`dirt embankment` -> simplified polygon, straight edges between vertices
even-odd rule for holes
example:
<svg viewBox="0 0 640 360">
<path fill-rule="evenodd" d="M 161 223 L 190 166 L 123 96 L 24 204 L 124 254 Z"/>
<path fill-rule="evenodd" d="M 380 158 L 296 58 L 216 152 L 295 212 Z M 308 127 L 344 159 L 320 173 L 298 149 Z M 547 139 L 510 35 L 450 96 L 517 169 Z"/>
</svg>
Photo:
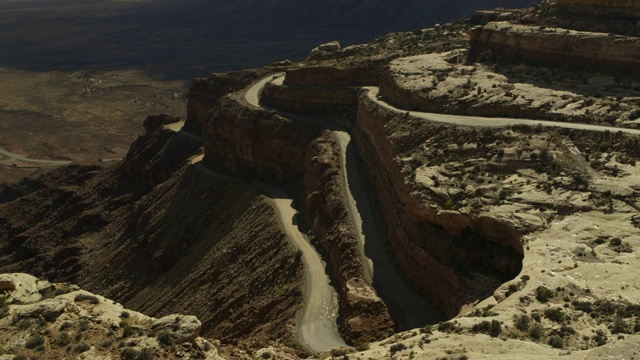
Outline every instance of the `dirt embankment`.
<svg viewBox="0 0 640 360">
<path fill-rule="evenodd" d="M 26 179 L 14 185 L 3 186 L 0 192 L 0 243 L 4 256 L 0 265 L 1 272 L 25 271 L 57 281 L 70 281 L 153 316 L 161 316 L 174 312 L 196 315 L 203 323 L 202 334 L 229 342 L 260 346 L 275 338 L 290 339 L 296 312 L 302 302 L 302 267 L 280 226 L 268 201 L 247 186 L 207 177 L 189 165 L 189 159 L 200 152 L 200 141 L 160 128 L 136 140 L 125 161 L 113 167 L 65 167 L 36 179 Z"/>
</svg>

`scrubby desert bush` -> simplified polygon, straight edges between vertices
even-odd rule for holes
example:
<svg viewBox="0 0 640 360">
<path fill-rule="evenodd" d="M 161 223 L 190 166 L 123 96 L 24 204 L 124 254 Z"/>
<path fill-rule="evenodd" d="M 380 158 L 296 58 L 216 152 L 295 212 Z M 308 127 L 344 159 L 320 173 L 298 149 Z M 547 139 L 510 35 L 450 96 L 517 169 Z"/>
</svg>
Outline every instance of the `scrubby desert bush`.
<svg viewBox="0 0 640 360">
<path fill-rule="evenodd" d="M 38 335 L 34 335 L 27 339 L 27 340 L 25 344 L 25 347 L 29 349 L 33 349 L 44 345 L 45 340 L 42 336 Z"/>
<path fill-rule="evenodd" d="M 75 296 L 74 300 L 75 302 L 88 301 L 92 304 L 99 304 L 99 300 L 96 296 L 84 294 L 79 294 Z"/>
<path fill-rule="evenodd" d="M 536 299 L 540 302 L 545 303 L 549 301 L 553 296 L 553 291 L 543 286 L 539 286 L 536 290 Z"/>
<path fill-rule="evenodd" d="M 524 314 L 522 315 L 516 315 L 514 320 L 514 324 L 517 329 L 521 331 L 527 331 L 529 328 L 531 321 L 528 315 Z"/>
</svg>

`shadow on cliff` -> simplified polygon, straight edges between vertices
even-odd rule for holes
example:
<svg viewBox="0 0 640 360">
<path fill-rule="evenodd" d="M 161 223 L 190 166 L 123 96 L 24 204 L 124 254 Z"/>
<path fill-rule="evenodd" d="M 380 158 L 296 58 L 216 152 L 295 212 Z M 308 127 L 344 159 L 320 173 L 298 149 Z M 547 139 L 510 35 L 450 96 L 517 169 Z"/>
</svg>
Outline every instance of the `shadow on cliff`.
<svg viewBox="0 0 640 360">
<path fill-rule="evenodd" d="M 0 0 L 0 46 L 4 49 L 0 54 L 0 65 L 36 71 L 116 70 L 137 68 L 145 70 L 154 76 L 170 78 L 183 78 L 210 72 L 262 66 L 281 59 L 301 60 L 317 44 L 331 40 L 338 40 L 345 44 L 368 42 L 379 36 L 392 31 L 406 31 L 468 16 L 475 9 L 502 6 L 515 7 L 529 5 L 532 0 L 488 0 L 472 3 L 459 0 L 451 2 L 412 0 L 399 3 L 385 1 L 339 0 L 298 2 L 293 0 L 246 0 L 238 1 L 214 0 L 122 2 L 101 1 L 88 3 L 79 0 L 19 2 Z"/>
</svg>

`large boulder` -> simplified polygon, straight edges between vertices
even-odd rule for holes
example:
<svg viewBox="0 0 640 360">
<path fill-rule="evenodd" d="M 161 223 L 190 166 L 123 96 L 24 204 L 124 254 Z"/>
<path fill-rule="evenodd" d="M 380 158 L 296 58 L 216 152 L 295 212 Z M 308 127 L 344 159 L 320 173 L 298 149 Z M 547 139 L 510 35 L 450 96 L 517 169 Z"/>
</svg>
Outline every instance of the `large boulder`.
<svg viewBox="0 0 640 360">
<path fill-rule="evenodd" d="M 309 55 L 310 58 L 322 53 L 335 52 L 340 50 L 341 48 L 341 44 L 337 41 L 332 41 L 320 45 L 313 49 L 312 50 Z"/>
</svg>

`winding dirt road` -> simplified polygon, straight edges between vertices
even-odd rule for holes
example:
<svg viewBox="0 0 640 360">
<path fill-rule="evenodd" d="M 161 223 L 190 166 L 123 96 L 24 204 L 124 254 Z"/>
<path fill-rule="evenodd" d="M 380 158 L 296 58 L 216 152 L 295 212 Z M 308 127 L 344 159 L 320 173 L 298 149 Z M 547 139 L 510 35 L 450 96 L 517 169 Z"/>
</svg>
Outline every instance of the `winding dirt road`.
<svg viewBox="0 0 640 360">
<path fill-rule="evenodd" d="M 253 182 L 271 197 L 275 207 L 279 213 L 282 223 L 294 246 L 302 252 L 302 259 L 305 266 L 305 304 L 298 314 L 297 319 L 297 329 L 301 344 L 309 351 L 316 353 L 330 350 L 334 348 L 346 346 L 338 330 L 336 323 L 338 312 L 338 299 L 336 291 L 330 284 L 330 280 L 323 261 L 318 253 L 299 230 L 296 224 L 297 212 L 292 206 L 293 200 L 287 196 L 280 190 L 268 185 Z M 263 78 L 245 92 L 245 100 L 250 106 L 260 107 L 259 102 L 260 94 L 266 83 L 283 73 Z"/>
<path fill-rule="evenodd" d="M 341 151 L 341 160 L 342 176 L 346 191 L 345 196 L 350 217 L 359 242 L 359 252 L 364 268 L 365 275 L 376 291 L 386 304 L 398 330 L 402 331 L 412 329 L 437 322 L 440 317 L 434 306 L 413 288 L 404 277 L 396 265 L 386 238 L 386 231 L 383 220 L 373 196 L 369 193 L 368 179 L 362 163 L 353 143 L 349 133 L 338 125 L 325 120 L 293 113 L 280 111 L 281 114 L 293 120 L 321 125 L 331 130 L 338 141 Z M 271 82 L 276 85 L 283 85 L 284 74 L 277 74 L 265 78 L 261 80 L 248 90 L 246 100 L 255 105 L 259 102 L 259 95 L 266 83 Z"/>
<path fill-rule="evenodd" d="M 0 148 L 0 154 L 12 159 L 24 162 L 36 164 L 40 166 L 62 166 L 72 164 L 72 161 L 60 160 L 48 160 L 34 159 L 23 156 L 18 154 L 12 153 L 6 150 Z"/>
<path fill-rule="evenodd" d="M 282 226 L 292 245 L 302 253 L 302 260 L 305 270 L 305 302 L 303 308 L 298 312 L 296 321 L 299 343 L 307 350 L 314 354 L 331 350 L 335 348 L 347 346 L 341 337 L 336 324 L 338 313 L 338 298 L 336 290 L 331 286 L 325 263 L 298 227 L 297 222 L 300 216 L 294 206 L 294 200 L 280 189 L 264 183 L 252 181 L 251 185 L 255 187 L 270 198 L 274 207 L 278 213 Z M 230 181 L 241 181 L 206 167 L 201 161 L 204 155 L 200 155 L 192 159 L 191 164 L 203 173 Z M 165 128 L 177 132 L 183 136 L 201 140 L 201 137 L 181 129 L 185 122 L 179 122 L 162 126 Z M 248 93 L 247 102 L 253 101 L 252 94 L 257 99 L 257 94 Z"/>
<path fill-rule="evenodd" d="M 350 134 L 336 124 L 308 116 L 288 112 L 280 111 L 282 115 L 294 120 L 320 124 L 333 131 L 341 147 L 341 158 L 345 187 L 347 191 L 345 195 L 351 218 L 360 242 L 360 253 L 365 267 L 364 271 L 387 306 L 399 330 L 406 330 L 436 322 L 439 316 L 430 304 L 408 284 L 396 266 L 387 242 L 381 214 L 369 193 L 364 168 L 351 142 Z M 593 131 L 620 131 L 630 134 L 640 135 L 640 130 L 583 124 L 510 118 L 490 118 L 418 112 L 409 112 L 409 114 L 428 121 L 462 126 L 481 127 L 506 127 L 512 125 L 523 125 L 566 128 Z M 260 95 L 266 83 L 270 82 L 276 85 L 283 85 L 284 74 L 280 73 L 263 78 L 246 91 L 245 98 L 251 105 L 258 106 Z M 399 109 L 379 99 L 379 87 L 363 87 L 370 99 L 379 105 L 399 114 L 407 113 L 406 110 Z"/>
<path fill-rule="evenodd" d="M 368 93 L 368 98 L 387 109 L 401 114 L 408 113 L 409 115 L 418 117 L 427 121 L 461 126 L 474 127 L 505 127 L 513 125 L 525 125 L 532 126 L 553 127 L 592 131 L 603 132 L 607 131 L 612 132 L 621 132 L 634 135 L 640 135 L 640 129 L 633 129 L 616 127 L 564 122 L 557 121 L 514 118 L 499 118 L 459 115 L 409 111 L 399 109 L 385 102 L 378 98 L 379 92 L 379 87 L 363 87 Z"/>
</svg>

